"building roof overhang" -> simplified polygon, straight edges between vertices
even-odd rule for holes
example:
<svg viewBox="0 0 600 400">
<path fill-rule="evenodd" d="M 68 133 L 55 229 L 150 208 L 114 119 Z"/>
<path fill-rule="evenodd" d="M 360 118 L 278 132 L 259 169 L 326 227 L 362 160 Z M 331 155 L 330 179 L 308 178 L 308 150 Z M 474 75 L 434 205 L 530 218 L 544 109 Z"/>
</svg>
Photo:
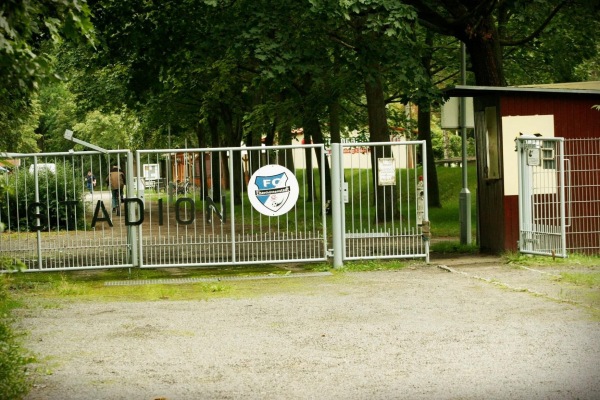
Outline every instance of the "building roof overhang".
<svg viewBox="0 0 600 400">
<path fill-rule="evenodd" d="M 470 97 L 493 96 L 509 95 L 528 94 L 555 95 L 566 95 L 591 96 L 600 97 L 600 81 L 590 81 L 586 82 L 579 82 L 552 84 L 514 86 L 501 87 L 491 86 L 480 86 L 458 85 L 444 89 L 444 93 L 449 97 Z"/>
</svg>

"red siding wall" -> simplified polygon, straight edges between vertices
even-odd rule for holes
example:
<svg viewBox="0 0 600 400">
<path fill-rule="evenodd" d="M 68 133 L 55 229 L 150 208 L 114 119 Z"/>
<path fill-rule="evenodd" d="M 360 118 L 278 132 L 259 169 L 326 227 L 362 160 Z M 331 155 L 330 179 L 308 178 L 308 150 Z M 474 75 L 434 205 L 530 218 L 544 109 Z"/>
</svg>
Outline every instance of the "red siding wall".
<svg viewBox="0 0 600 400">
<path fill-rule="evenodd" d="M 519 239 L 519 229 L 518 196 L 504 196 L 504 211 L 505 221 L 504 225 L 505 229 L 504 251 L 517 251 L 517 243 Z"/>
<path fill-rule="evenodd" d="M 581 97 L 574 94 L 564 95 L 553 93 L 552 96 L 536 94 L 525 94 L 506 95 L 501 98 L 501 107 L 500 112 L 502 116 L 545 115 L 554 114 L 555 130 L 555 136 L 569 138 L 591 138 L 600 137 L 600 111 L 592 109 L 593 105 L 600 104 L 600 95 L 597 99 L 590 96 Z"/>
<path fill-rule="evenodd" d="M 501 96 L 500 102 L 500 115 L 505 116 L 544 115 L 554 114 L 555 132 L 555 137 L 576 138 L 600 138 L 600 112 L 591 107 L 600 103 L 600 97 L 584 96 L 573 94 L 562 94 L 558 93 L 544 94 L 523 92 Z M 517 250 L 518 232 L 518 196 L 505 196 L 503 201 L 504 207 L 504 250 Z M 574 240 L 578 241 L 583 240 L 589 241 L 589 237 L 584 234 L 571 237 L 570 241 Z M 502 228 L 501 223 L 494 226 L 483 226 L 480 228 L 493 230 Z M 584 198 L 597 200 L 598 192 L 591 195 L 586 193 Z M 573 201 L 578 193 L 574 188 L 571 194 Z M 567 247 L 574 247 L 574 243 L 570 242 Z M 577 185 L 586 185 L 583 181 Z"/>
</svg>

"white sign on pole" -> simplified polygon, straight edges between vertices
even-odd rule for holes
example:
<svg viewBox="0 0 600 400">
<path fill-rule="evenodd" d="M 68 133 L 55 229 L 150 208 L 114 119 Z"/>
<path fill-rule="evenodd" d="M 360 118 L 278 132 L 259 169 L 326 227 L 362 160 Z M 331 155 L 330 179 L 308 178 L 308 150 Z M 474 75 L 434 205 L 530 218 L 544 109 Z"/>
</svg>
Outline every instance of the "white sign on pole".
<svg viewBox="0 0 600 400">
<path fill-rule="evenodd" d="M 451 97 L 442 105 L 441 122 L 441 127 L 444 129 L 457 129 L 462 128 L 460 122 L 460 114 L 459 110 L 460 104 L 460 98 L 456 97 Z M 466 109 L 465 120 L 465 128 L 474 128 L 473 98 L 468 96 L 465 100 Z"/>
</svg>

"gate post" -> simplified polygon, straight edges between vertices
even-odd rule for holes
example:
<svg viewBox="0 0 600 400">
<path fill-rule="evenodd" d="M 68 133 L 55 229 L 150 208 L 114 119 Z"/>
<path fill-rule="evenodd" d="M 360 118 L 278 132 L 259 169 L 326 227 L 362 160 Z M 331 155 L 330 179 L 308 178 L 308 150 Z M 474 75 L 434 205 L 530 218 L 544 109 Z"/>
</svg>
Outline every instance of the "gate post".
<svg viewBox="0 0 600 400">
<path fill-rule="evenodd" d="M 137 242 L 133 242 L 133 244 L 136 248 L 136 261 L 135 265 L 139 268 L 143 268 L 143 253 L 142 244 L 143 238 L 141 225 L 136 225 L 137 238 Z M 138 182 L 136 186 L 136 195 L 139 199 L 139 180 L 143 177 L 142 170 L 142 161 L 140 151 L 136 149 L 135 155 L 136 175 Z M 145 198 L 143 199 L 144 207 L 146 206 Z M 158 192 L 158 188 L 154 190 Z"/>
<path fill-rule="evenodd" d="M 39 195 L 39 185 L 38 162 L 38 157 L 34 155 L 34 171 L 35 193 L 35 198 L 34 198 L 36 205 L 35 211 L 36 215 L 36 224 L 38 227 L 41 223 L 40 216 L 40 210 L 39 203 L 40 199 Z M 42 241 L 41 230 L 37 228 L 36 233 L 37 247 L 38 267 L 41 271 L 43 265 L 42 260 Z"/>
<path fill-rule="evenodd" d="M 564 150 L 564 138 L 560 138 L 558 145 L 560 154 L 558 161 L 558 167 L 560 168 L 559 181 L 559 195 L 560 223 L 561 229 L 560 227 L 562 253 L 561 256 L 567 258 L 568 256 L 567 251 L 566 228 L 566 199 L 565 195 L 566 179 L 565 165 Z"/>
<path fill-rule="evenodd" d="M 343 216 L 344 204 L 342 200 L 343 177 L 343 169 L 341 159 L 341 145 L 338 143 L 331 143 L 332 166 L 331 170 L 332 180 L 332 202 L 331 206 L 332 212 L 332 233 L 333 255 L 333 268 L 341 268 L 343 265 L 343 255 L 344 247 L 343 238 L 344 230 L 342 218 Z"/>
<path fill-rule="evenodd" d="M 134 170 L 133 153 L 128 149 L 127 156 L 127 168 L 126 172 L 127 192 L 127 199 L 137 197 L 137 193 L 133 192 L 135 191 L 140 184 L 138 179 L 136 183 L 136 188 L 134 190 L 134 177 L 133 168 Z M 139 267 L 138 258 L 138 236 L 137 234 L 138 226 L 130 225 L 127 227 L 128 233 L 128 242 L 131 260 L 131 262 L 134 266 Z M 133 207 L 129 207 L 129 220 L 134 220 L 134 212 Z"/>
</svg>

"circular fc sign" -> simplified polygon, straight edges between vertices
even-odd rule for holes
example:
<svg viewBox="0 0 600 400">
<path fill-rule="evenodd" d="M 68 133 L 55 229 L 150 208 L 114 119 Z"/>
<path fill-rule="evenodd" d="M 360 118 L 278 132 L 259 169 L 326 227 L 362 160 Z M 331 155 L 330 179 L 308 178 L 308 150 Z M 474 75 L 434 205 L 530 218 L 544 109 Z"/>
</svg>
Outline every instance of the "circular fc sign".
<svg viewBox="0 0 600 400">
<path fill-rule="evenodd" d="M 291 210 L 296 203 L 299 193 L 299 188 L 297 180 L 293 173 L 288 169 L 279 165 L 271 164 L 259 168 L 251 177 L 248 184 L 248 197 L 253 207 L 262 214 L 269 216 L 279 216 L 284 214 Z"/>
</svg>

